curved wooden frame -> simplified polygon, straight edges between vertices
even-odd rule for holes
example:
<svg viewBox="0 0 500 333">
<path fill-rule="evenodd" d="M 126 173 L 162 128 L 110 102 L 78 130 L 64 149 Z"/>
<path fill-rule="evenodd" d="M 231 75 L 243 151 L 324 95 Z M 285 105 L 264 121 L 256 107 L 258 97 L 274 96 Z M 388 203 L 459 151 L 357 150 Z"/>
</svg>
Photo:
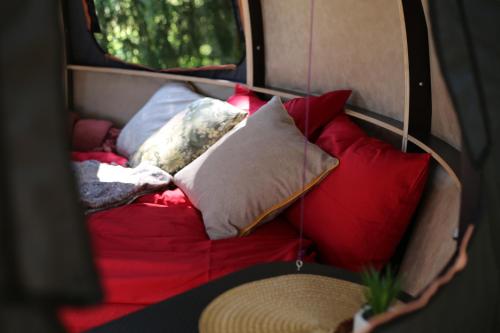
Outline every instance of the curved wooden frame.
<svg viewBox="0 0 500 333">
<path fill-rule="evenodd" d="M 419 107 L 415 105 L 422 93 L 423 89 L 430 89 L 430 78 L 424 76 L 418 79 L 415 74 L 426 64 L 419 61 L 415 65 L 415 48 L 423 42 L 427 43 L 427 25 L 422 26 L 421 17 L 408 17 L 408 6 L 422 6 L 419 0 L 418 4 L 404 0 L 400 0 L 400 17 L 404 40 L 405 56 L 404 63 L 405 69 L 405 99 L 402 122 L 365 110 L 350 106 L 346 106 L 346 113 L 350 116 L 388 131 L 401 138 L 401 150 L 406 151 L 409 143 L 430 154 L 435 161 L 443 168 L 460 190 L 462 185 L 459 177 L 460 167 L 460 153 L 450 145 L 430 134 L 430 109 L 426 109 L 421 115 L 415 114 Z M 240 0 L 243 22 L 245 33 L 247 81 L 246 86 L 255 91 L 264 94 L 278 96 L 287 99 L 305 96 L 304 94 L 265 86 L 265 82 L 256 77 L 254 62 L 258 65 L 260 60 L 255 58 L 263 55 L 255 52 L 256 42 L 253 35 L 254 27 L 251 22 L 255 15 L 252 11 L 250 0 Z M 66 68 L 71 72 L 75 71 L 127 75 L 214 85 L 222 87 L 231 88 L 235 86 L 236 82 L 198 77 L 167 73 L 151 72 L 123 69 L 70 65 Z M 440 286 L 450 280 L 453 275 L 465 265 L 463 256 L 467 242 L 472 232 L 470 227 L 461 245 L 459 257 L 454 266 L 444 275 L 438 278 L 427 288 L 418 301 L 412 303 L 407 307 L 396 312 L 396 316 L 409 312 L 424 306 Z M 389 316 L 377 318 L 371 323 L 375 326 L 391 319 L 395 316 Z M 423 30 L 425 34 L 425 40 L 421 39 Z M 427 100 L 422 102 L 424 106 L 431 100 Z M 256 23 L 260 24 L 258 16 Z"/>
<path fill-rule="evenodd" d="M 142 77 L 156 79 L 157 82 L 172 80 L 204 85 L 211 85 L 215 87 L 220 87 L 222 91 L 229 91 L 236 86 L 235 82 L 179 75 L 164 73 L 147 72 L 123 69 L 92 67 L 70 65 L 68 68 L 72 75 L 74 72 L 87 73 L 92 73 L 114 75 L 121 75 L 133 77 Z M 408 141 L 412 143 L 417 147 L 424 151 L 429 153 L 432 157 L 440 166 L 451 182 L 457 185 L 458 191 L 462 188 L 456 167 L 459 160 L 459 152 L 455 150 L 451 146 L 436 138 L 431 136 L 430 140 L 420 140 L 408 134 Z M 392 133 L 391 137 L 402 142 L 404 133 L 403 123 L 379 114 L 351 106 L 346 106 L 346 113 L 350 116 L 375 127 L 383 129 L 387 134 Z M 279 96 L 285 99 L 295 98 L 304 96 L 305 94 L 277 89 L 260 87 L 251 87 L 255 91 L 267 95 L 272 95 Z M 416 296 L 428 288 L 423 288 L 417 284 L 418 287 L 407 286 L 409 289 L 418 290 L 411 295 Z M 452 233 L 445 233 L 450 240 L 453 238 Z M 398 145 L 397 141 L 392 143 Z"/>
<path fill-rule="evenodd" d="M 444 286 L 449 283 L 453 278 L 467 266 L 468 259 L 468 247 L 471 239 L 474 233 L 475 225 L 469 224 L 460 243 L 457 255 L 452 264 L 443 274 L 432 282 L 419 297 L 412 301 L 404 304 L 400 304 L 393 309 L 393 311 L 388 311 L 379 315 L 375 316 L 369 320 L 369 326 L 360 331 L 362 333 L 369 333 L 374 331 L 374 329 L 397 318 L 416 311 L 425 307 L 436 293 Z"/>
<path fill-rule="evenodd" d="M 68 65 L 67 69 L 73 72 L 77 71 L 86 72 L 126 75 L 133 76 L 159 78 L 169 80 L 216 85 L 230 88 L 235 87 L 237 83 L 230 81 L 205 78 L 166 73 L 139 71 L 127 69 L 123 69 L 83 66 L 76 65 Z M 424 151 L 430 154 L 435 159 L 437 163 L 443 167 L 456 183 L 460 187 L 459 168 L 459 152 L 448 144 L 432 136 L 428 143 L 422 141 L 408 134 L 407 140 L 414 144 Z M 369 111 L 348 106 L 345 111 L 350 116 L 361 120 L 385 129 L 399 136 L 404 140 L 404 129 L 401 124 L 399 127 L 392 119 L 385 117 Z M 277 89 L 253 86 L 254 87 L 248 87 L 257 92 L 269 95 L 281 97 L 287 99 L 295 98 L 304 96 L 304 94 Z"/>
</svg>

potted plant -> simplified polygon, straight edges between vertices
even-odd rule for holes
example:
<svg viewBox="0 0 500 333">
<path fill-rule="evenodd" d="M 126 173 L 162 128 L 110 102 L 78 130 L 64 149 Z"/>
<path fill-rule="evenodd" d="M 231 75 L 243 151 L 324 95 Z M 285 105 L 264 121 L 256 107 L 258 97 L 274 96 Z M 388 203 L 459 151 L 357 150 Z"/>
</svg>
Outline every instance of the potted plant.
<svg viewBox="0 0 500 333">
<path fill-rule="evenodd" d="M 357 313 L 354 318 L 354 324 L 353 331 L 356 333 L 365 330 L 369 325 L 368 321 L 370 317 L 386 312 L 394 303 L 396 301 L 401 289 L 399 280 L 395 277 L 393 271 L 390 266 L 383 272 L 378 271 L 373 268 L 370 268 L 362 272 L 362 279 L 363 283 L 366 287 L 364 294 L 366 303 Z"/>
</svg>

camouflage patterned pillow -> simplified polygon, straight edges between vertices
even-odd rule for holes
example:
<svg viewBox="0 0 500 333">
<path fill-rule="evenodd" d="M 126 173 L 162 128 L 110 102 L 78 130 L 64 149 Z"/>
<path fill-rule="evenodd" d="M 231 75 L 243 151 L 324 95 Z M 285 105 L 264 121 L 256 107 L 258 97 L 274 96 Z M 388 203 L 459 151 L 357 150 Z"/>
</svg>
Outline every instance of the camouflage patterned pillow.
<svg viewBox="0 0 500 333">
<path fill-rule="evenodd" d="M 144 142 L 129 162 L 133 168 L 143 162 L 147 162 L 160 168 L 171 174 L 174 174 L 199 156 L 247 116 L 246 112 L 220 100 L 209 98 L 204 98 L 190 104 L 187 109 L 179 113 L 175 116 L 154 134 Z"/>
</svg>

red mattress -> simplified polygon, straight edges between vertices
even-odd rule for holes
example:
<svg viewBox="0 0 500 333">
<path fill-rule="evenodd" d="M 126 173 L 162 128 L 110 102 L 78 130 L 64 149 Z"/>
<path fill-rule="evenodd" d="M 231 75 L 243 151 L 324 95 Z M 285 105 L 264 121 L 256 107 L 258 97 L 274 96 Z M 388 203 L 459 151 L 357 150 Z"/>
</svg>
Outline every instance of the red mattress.
<svg viewBox="0 0 500 333">
<path fill-rule="evenodd" d="M 66 328 L 71 332 L 81 332 L 170 297 L 232 272 L 260 263 L 295 260 L 298 248 L 298 234 L 292 226 L 279 218 L 259 228 L 252 234 L 246 237 L 212 241 L 206 235 L 200 214 L 180 190 L 176 189 L 141 197 L 133 204 L 93 214 L 88 217 L 88 225 L 92 241 L 95 262 L 99 272 L 104 293 L 104 304 L 84 309 L 61 309 L 61 318 Z M 308 247 L 312 244 L 306 240 L 304 246 Z M 314 259 L 310 255 L 307 260 Z"/>
</svg>

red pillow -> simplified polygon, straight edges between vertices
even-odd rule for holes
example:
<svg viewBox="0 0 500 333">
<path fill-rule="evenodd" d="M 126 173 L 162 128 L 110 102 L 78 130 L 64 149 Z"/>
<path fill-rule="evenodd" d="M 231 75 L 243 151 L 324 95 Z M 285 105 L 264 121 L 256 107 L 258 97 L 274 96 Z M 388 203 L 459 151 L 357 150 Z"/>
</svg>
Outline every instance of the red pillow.
<svg viewBox="0 0 500 333">
<path fill-rule="evenodd" d="M 241 109 L 247 111 L 250 115 L 256 112 L 261 107 L 267 103 L 263 100 L 256 96 L 254 92 L 245 87 L 241 85 L 237 84 L 235 88 L 235 93 L 227 99 L 228 103 Z"/>
<path fill-rule="evenodd" d="M 340 90 L 329 92 L 320 96 L 316 96 L 297 98 L 287 101 L 284 105 L 290 115 L 294 120 L 297 127 L 306 135 L 308 139 L 314 139 L 318 131 L 343 111 L 345 104 L 351 93 L 351 90 Z M 308 101 L 310 102 L 309 111 L 308 129 L 305 133 L 306 125 L 306 121 L 307 105 Z"/>
<path fill-rule="evenodd" d="M 101 146 L 104 141 L 109 130 L 113 125 L 113 123 L 109 121 L 105 120 L 93 119 L 79 119 L 75 124 L 73 128 L 73 137 L 72 146 L 73 150 L 78 151 L 90 151 Z"/>
<path fill-rule="evenodd" d="M 325 128 L 322 135 L 317 139 L 315 143 L 333 156 L 339 156 L 358 139 L 363 137 L 367 137 L 367 135 L 363 130 L 350 120 L 350 118 L 344 112 L 335 117 L 334 121 L 330 122 Z"/>
<path fill-rule="evenodd" d="M 109 152 L 71 152 L 71 160 L 76 162 L 80 162 L 90 160 L 96 160 L 102 163 L 115 164 L 123 166 L 126 166 L 128 160 L 122 156 Z"/>
<path fill-rule="evenodd" d="M 377 139 L 368 137 L 353 123 L 347 117 L 339 116 L 328 125 L 317 140 L 317 144 L 327 152 L 338 157 L 340 161 L 339 166 L 315 188 L 304 197 L 304 234 L 317 244 L 321 262 L 355 271 L 358 271 L 369 265 L 379 269 L 390 260 L 408 225 L 421 196 L 428 174 L 429 154 L 404 153 Z M 286 213 L 287 218 L 296 226 L 300 226 L 300 203 L 295 203 Z"/>
<path fill-rule="evenodd" d="M 307 135 L 308 139 L 312 139 L 316 138 L 319 130 L 339 114 L 343 111 L 345 104 L 351 93 L 351 90 L 338 90 L 319 96 L 295 98 L 284 103 L 284 105 L 290 115 L 294 120 L 296 125 L 304 135 L 305 133 L 306 123 L 307 101 L 310 99 L 308 128 Z M 254 92 L 245 87 L 240 85 L 236 85 L 235 94 L 228 98 L 227 102 L 246 111 L 251 115 L 263 106 L 266 102 L 257 97 Z"/>
</svg>

